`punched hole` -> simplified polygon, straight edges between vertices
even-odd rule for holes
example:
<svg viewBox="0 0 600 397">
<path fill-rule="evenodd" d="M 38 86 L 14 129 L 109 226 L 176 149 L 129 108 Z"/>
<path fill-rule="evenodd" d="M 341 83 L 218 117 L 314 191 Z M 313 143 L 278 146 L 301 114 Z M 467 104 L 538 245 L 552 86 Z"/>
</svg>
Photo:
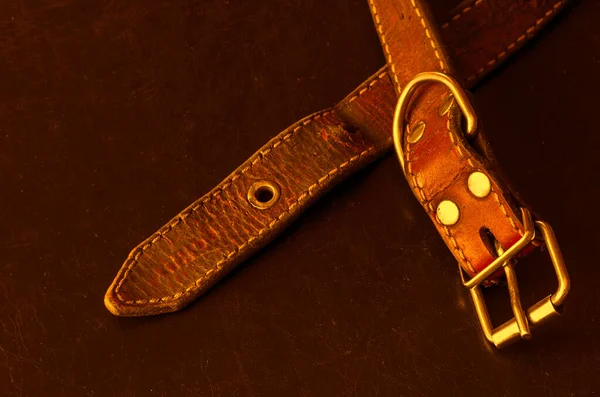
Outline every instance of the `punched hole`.
<svg viewBox="0 0 600 397">
<path fill-rule="evenodd" d="M 262 203 L 266 203 L 270 201 L 273 197 L 273 192 L 269 187 L 265 186 L 260 186 L 257 190 L 254 195 L 257 201 Z"/>
<path fill-rule="evenodd" d="M 280 190 L 278 185 L 270 181 L 262 180 L 254 183 L 249 189 L 247 196 L 249 203 L 256 208 L 261 209 L 267 209 L 271 207 L 278 201 L 280 194 Z"/>
<path fill-rule="evenodd" d="M 356 134 L 359 130 L 357 127 L 349 124 L 343 124 L 342 127 L 348 134 L 353 135 L 351 134 Z"/>
<path fill-rule="evenodd" d="M 480 237 L 485 246 L 490 254 L 495 258 L 499 257 L 496 247 L 496 239 L 492 232 L 486 227 L 481 227 L 479 231 Z"/>
</svg>

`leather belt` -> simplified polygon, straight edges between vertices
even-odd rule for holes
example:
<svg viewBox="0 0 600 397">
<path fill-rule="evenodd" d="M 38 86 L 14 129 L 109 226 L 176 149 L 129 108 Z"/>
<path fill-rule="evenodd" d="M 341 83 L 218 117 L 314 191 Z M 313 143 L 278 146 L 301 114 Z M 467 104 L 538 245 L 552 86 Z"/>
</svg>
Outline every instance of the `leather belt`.
<svg viewBox="0 0 600 397">
<path fill-rule="evenodd" d="M 460 87 L 472 87 L 486 74 L 524 44 L 565 5 L 566 1 L 515 2 L 511 0 L 478 0 L 464 7 L 438 31 L 424 3 L 416 0 L 368 0 L 387 61 L 385 66 L 334 107 L 314 114 L 292 125 L 270 141 L 214 189 L 191 205 L 132 251 L 106 293 L 105 304 L 113 314 L 123 316 L 149 315 L 175 311 L 196 299 L 247 257 L 268 243 L 319 197 L 344 178 L 388 152 L 394 145 L 407 181 L 459 263 L 464 284 L 470 291 L 486 337 L 497 346 L 530 336 L 530 326 L 556 314 L 568 291 L 569 281 L 552 229 L 545 223 L 533 219 L 529 211 L 519 204 L 500 177 L 468 99 Z M 559 279 L 558 291 L 526 311 L 521 307 L 514 269 L 514 258 L 546 242 Z M 515 318 L 493 330 L 479 285 L 493 283 L 502 273 L 506 274 Z M 462 115 L 467 119 L 466 138 L 462 131 Z"/>
</svg>

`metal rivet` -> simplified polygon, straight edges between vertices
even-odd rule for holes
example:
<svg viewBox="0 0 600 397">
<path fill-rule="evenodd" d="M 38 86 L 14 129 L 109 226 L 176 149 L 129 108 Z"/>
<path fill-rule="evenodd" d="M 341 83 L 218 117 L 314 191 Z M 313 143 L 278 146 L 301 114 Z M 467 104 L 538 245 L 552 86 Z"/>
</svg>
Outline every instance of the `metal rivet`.
<svg viewBox="0 0 600 397">
<path fill-rule="evenodd" d="M 443 225 L 448 226 L 453 225 L 457 223 L 460 217 L 460 212 L 458 206 L 453 202 L 449 200 L 444 200 L 438 204 L 436 213 L 438 221 Z"/>
<path fill-rule="evenodd" d="M 476 197 L 483 198 L 489 194 L 491 190 L 491 183 L 489 177 L 485 174 L 481 172 L 477 171 L 470 174 L 468 178 L 468 188 L 471 193 Z"/>
<path fill-rule="evenodd" d="M 263 210 L 272 207 L 278 200 L 280 196 L 280 189 L 278 185 L 270 181 L 262 180 L 254 183 L 249 189 L 247 194 L 247 198 L 250 204 L 256 208 Z"/>
<path fill-rule="evenodd" d="M 439 111 L 439 116 L 443 116 L 444 115 L 449 111 L 451 107 L 454 102 L 454 97 L 453 95 L 449 95 L 442 103 L 440 106 Z"/>
<path fill-rule="evenodd" d="M 409 143 L 415 143 L 420 140 L 420 139 L 423 135 L 426 127 L 426 125 L 424 121 L 420 121 L 410 127 L 410 131 L 408 136 L 407 139 Z"/>
</svg>

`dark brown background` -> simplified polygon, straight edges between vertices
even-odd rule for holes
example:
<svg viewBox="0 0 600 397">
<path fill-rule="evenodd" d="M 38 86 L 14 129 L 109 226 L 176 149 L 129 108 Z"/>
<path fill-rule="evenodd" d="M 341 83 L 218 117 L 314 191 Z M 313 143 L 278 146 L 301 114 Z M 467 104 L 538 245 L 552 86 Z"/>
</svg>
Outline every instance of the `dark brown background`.
<svg viewBox="0 0 600 397">
<path fill-rule="evenodd" d="M 460 285 L 455 262 L 409 190 L 395 159 L 391 155 L 337 187 L 263 252 L 254 257 L 202 299 L 179 313 L 148 318 L 115 318 L 103 307 L 102 296 L 130 249 L 211 188 L 274 135 L 297 119 L 335 103 L 384 63 L 366 1 L 251 1 L 133 0 L 127 1 L 5 0 L 0 5 L 0 396 L 373 396 L 490 395 L 588 396 L 600 392 L 600 295 L 598 291 L 599 185 L 600 1 L 578 1 L 506 66 L 487 79 L 475 92 L 479 113 L 507 174 L 536 209 L 555 227 L 572 276 L 573 288 L 564 317 L 535 332 L 534 340 L 497 352 L 483 341 L 467 292 Z M 555 288 L 543 255 L 520 265 L 524 297 L 529 303 Z M 456 1 L 433 1 L 436 14 L 443 21 Z M 508 305 L 499 292 L 491 290 L 492 300 L 506 315 Z"/>
</svg>

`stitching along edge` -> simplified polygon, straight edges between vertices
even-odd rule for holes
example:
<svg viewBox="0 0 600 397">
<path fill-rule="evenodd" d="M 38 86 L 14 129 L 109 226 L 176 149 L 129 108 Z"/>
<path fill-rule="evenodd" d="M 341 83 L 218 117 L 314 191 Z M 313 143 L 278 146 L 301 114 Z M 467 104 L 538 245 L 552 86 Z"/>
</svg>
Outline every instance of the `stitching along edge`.
<svg viewBox="0 0 600 397">
<path fill-rule="evenodd" d="M 412 165 L 409 157 L 407 157 L 407 169 L 412 178 L 414 184 L 419 190 L 422 201 L 421 200 L 422 205 L 432 218 L 435 219 L 435 215 L 432 203 L 426 201 L 428 200 L 424 192 L 424 188 L 418 183 L 417 174 L 412 172 Z M 441 57 L 439 52 L 426 24 L 421 12 L 417 7 L 415 0 L 411 0 L 416 13 L 420 20 L 421 24 L 425 30 L 427 37 L 442 70 L 447 73 L 447 69 Z M 468 259 L 456 240 L 452 235 L 449 228 L 447 226 L 443 228 L 454 248 L 466 264 L 469 269 L 473 269 L 474 273 L 474 267 Z M 450 126 L 450 111 L 445 114 L 447 131 L 454 148 L 462 159 L 465 159 L 464 155 L 454 138 Z M 466 158 L 467 162 L 472 169 L 474 166 L 470 158 Z M 407 153 L 410 153 L 410 142 L 407 142 Z"/>
<path fill-rule="evenodd" d="M 465 81 L 470 82 L 488 70 L 489 70 L 498 62 L 516 50 L 518 45 L 523 43 L 527 39 L 532 37 L 535 32 L 541 29 L 542 25 L 546 23 L 566 4 L 566 0 L 560 0 L 549 10 L 521 35 L 513 42 L 506 47 L 507 48 L 499 53 L 489 61 L 484 64 L 484 66 L 475 71 L 472 75 L 468 77 Z"/>
<path fill-rule="evenodd" d="M 426 35 L 437 59 L 438 59 L 440 67 L 443 72 L 447 72 L 447 68 L 445 64 L 440 55 L 439 49 L 438 49 L 424 18 L 421 11 L 417 6 L 415 0 L 411 0 L 411 2 L 418 17 L 419 17 L 421 25 L 423 26 Z"/>
<path fill-rule="evenodd" d="M 390 65 L 391 70 L 394 81 L 399 92 L 402 89 L 395 69 L 395 65 L 391 57 L 391 53 L 388 45 L 386 41 L 385 34 L 383 28 L 381 24 L 381 20 L 377 11 L 377 8 L 374 3 L 373 0 L 369 0 L 369 4 L 371 5 L 372 11 L 375 21 L 383 46 L 385 52 L 388 65 Z"/>
<path fill-rule="evenodd" d="M 475 4 L 465 6 L 464 8 L 455 15 L 447 22 L 442 25 L 441 28 L 444 29 L 448 28 L 453 22 L 459 19 L 465 14 L 472 10 L 485 1 L 483 0 L 477 0 L 473 3 Z"/>
<path fill-rule="evenodd" d="M 281 144 L 285 140 L 290 138 L 292 134 L 307 124 L 304 124 L 299 126 L 291 132 L 277 139 L 265 152 L 260 151 L 250 158 L 257 157 L 250 166 L 231 176 L 226 179 L 216 188 L 210 193 L 195 202 L 183 211 L 166 225 L 157 232 L 134 249 L 127 259 L 125 263 L 130 263 L 124 271 L 119 273 L 117 277 L 118 281 L 115 288 L 115 294 L 123 303 L 149 303 L 153 300 L 143 301 L 129 301 L 122 299 L 118 292 L 137 261 L 144 251 L 154 244 L 182 221 L 198 209 L 202 205 L 218 195 L 252 166 L 260 161 L 264 155 Z M 540 29 L 542 24 L 552 17 L 561 7 L 565 5 L 566 0 L 560 0 L 554 5 L 552 9 L 546 12 L 544 16 L 536 21 L 525 33 L 518 37 L 516 41 L 507 46 L 506 51 L 502 51 L 494 58 L 486 63 L 485 66 L 479 69 L 465 81 L 471 81 L 502 59 L 516 50 L 516 45 Z M 366 87 L 361 90 L 358 94 L 348 100 L 348 104 L 357 99 L 366 92 L 389 73 L 383 72 Z M 483 2 L 483 0 L 478 0 L 471 9 L 467 10 L 467 7 L 461 11 L 460 15 L 464 14 Z M 324 116 L 329 112 L 324 112 L 312 117 Z M 451 21 L 444 25 L 460 18 L 455 16 Z M 394 78 L 397 83 L 397 77 L 392 70 Z M 163 297 L 156 301 L 164 301 Z M 368 0 L 373 5 L 372 0 Z M 448 26 L 442 26 L 443 29 Z"/>
<path fill-rule="evenodd" d="M 204 274 L 192 285 L 183 291 L 170 296 L 145 300 L 136 300 L 132 301 L 123 299 L 115 288 L 116 294 L 123 303 L 130 304 L 139 304 L 165 302 L 181 297 L 200 285 L 203 281 L 213 273 L 220 270 L 225 262 L 265 233 L 271 229 L 304 200 L 308 199 L 315 192 L 315 188 L 327 180 L 330 179 L 354 162 L 368 154 L 374 153 L 378 148 L 372 147 L 356 155 L 329 172 L 324 176 L 320 178 L 295 200 L 289 207 L 266 226 L 260 230 L 253 236 L 244 243 L 233 250 L 222 259 L 211 269 Z"/>
<path fill-rule="evenodd" d="M 417 179 L 417 174 L 412 171 L 412 165 L 410 156 L 412 143 L 407 142 L 407 154 L 406 158 L 408 175 L 412 177 L 412 182 L 419 192 L 420 201 L 422 205 L 431 217 L 435 219 L 434 209 L 431 202 L 425 195 L 424 187 L 420 185 Z M 462 249 L 453 235 L 449 227 L 445 226 L 442 228 L 451 242 L 453 247 L 471 272 L 475 274 L 478 273 Z M 451 130 L 450 122 L 450 118 L 448 115 L 446 125 L 446 129 L 452 144 L 452 149 L 455 149 L 461 159 L 465 160 L 472 171 L 477 169 L 471 158 L 466 157 L 458 142 L 455 138 Z M 517 233 L 522 236 L 523 232 L 516 224 L 509 214 L 504 204 L 495 189 L 492 189 L 492 194 L 499 206 L 503 214 Z"/>
<path fill-rule="evenodd" d="M 125 262 L 125 269 L 117 275 L 117 281 L 114 290 L 116 297 L 122 302 L 128 304 L 158 303 L 176 299 L 198 286 L 208 276 L 221 268 L 223 263 L 280 221 L 282 216 L 290 212 L 303 198 L 307 198 L 317 186 L 350 164 L 371 151 L 375 151 L 375 148 L 367 149 L 331 171 L 308 188 L 289 208 L 266 227 L 260 230 L 257 235 L 252 237 L 243 244 L 228 254 L 212 268 L 203 275 L 191 286 L 184 291 L 167 297 L 145 300 L 137 300 L 133 301 L 124 299 L 119 293 L 123 284 L 144 252 L 189 216 L 215 197 L 231 186 L 233 182 L 264 158 L 264 156 L 312 122 L 333 112 L 333 110 L 326 110 L 311 116 L 304 120 L 299 121 L 297 126 L 290 131 L 277 138 L 264 149 L 260 150 L 248 160 L 251 164 L 235 172 L 227 178 L 212 191 L 189 206 L 159 230 L 135 248 Z M 355 101 L 389 74 L 382 72 L 355 95 L 348 99 L 348 103 Z"/>
<path fill-rule="evenodd" d="M 411 176 L 414 186 L 416 186 L 420 195 L 420 201 L 422 205 L 431 218 L 435 221 L 435 211 L 431 202 L 426 196 L 424 192 L 424 188 L 418 183 L 417 174 L 412 171 L 412 165 L 410 157 L 412 143 L 407 142 L 407 154 L 406 158 L 407 166 L 407 173 Z M 473 273 L 476 273 L 474 267 L 466 256 L 464 252 L 460 247 L 457 240 L 456 240 L 447 226 L 444 226 L 443 229 L 452 244 L 452 248 L 456 251 L 462 260 Z M 465 158 L 465 157 L 462 151 L 459 147 L 451 131 L 450 122 L 450 116 L 451 112 L 448 112 L 446 117 L 447 121 L 446 124 L 447 132 L 452 144 L 452 149 L 455 149 L 461 158 L 467 161 L 467 163 L 471 169 L 475 168 L 473 163 L 470 158 Z"/>
</svg>

